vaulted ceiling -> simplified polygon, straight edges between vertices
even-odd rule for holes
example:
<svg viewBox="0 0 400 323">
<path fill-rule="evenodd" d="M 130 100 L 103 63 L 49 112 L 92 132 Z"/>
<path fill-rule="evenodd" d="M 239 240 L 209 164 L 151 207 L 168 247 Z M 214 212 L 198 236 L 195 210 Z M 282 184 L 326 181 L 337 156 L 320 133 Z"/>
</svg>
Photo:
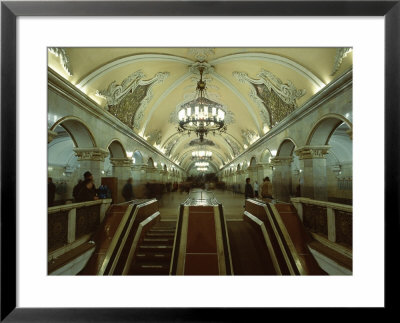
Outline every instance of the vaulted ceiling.
<svg viewBox="0 0 400 323">
<path fill-rule="evenodd" d="M 192 151 L 199 148 L 195 143 L 196 135 L 177 134 L 177 113 L 180 105 L 194 98 L 197 82 L 199 78 L 198 65 L 204 66 L 208 98 L 222 105 L 227 113 L 228 131 L 224 134 L 208 135 L 207 139 L 212 142 L 205 147 L 213 152 L 213 162 L 216 169 L 227 163 L 261 137 L 295 109 L 300 107 L 325 86 L 352 66 L 352 51 L 347 48 L 49 48 L 48 63 L 50 67 L 116 117 L 158 149 L 188 170 L 193 166 L 190 156 Z"/>
</svg>

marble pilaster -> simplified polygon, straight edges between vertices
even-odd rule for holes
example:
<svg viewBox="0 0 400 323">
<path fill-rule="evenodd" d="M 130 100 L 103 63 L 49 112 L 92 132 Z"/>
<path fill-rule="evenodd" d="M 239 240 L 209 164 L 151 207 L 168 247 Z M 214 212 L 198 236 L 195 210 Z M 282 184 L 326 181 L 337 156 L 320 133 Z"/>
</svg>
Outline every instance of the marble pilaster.
<svg viewBox="0 0 400 323">
<path fill-rule="evenodd" d="M 53 131 L 49 129 L 48 130 L 48 143 L 49 143 L 58 135 L 57 132 Z"/>
<path fill-rule="evenodd" d="M 273 191 L 274 198 L 279 200 L 288 202 L 290 200 L 291 192 L 291 164 L 293 160 L 292 156 L 278 156 L 271 159 L 271 164 L 273 167 L 272 183 Z"/>
<path fill-rule="evenodd" d="M 78 158 L 78 162 L 80 165 L 80 169 L 83 175 L 86 171 L 90 171 L 93 176 L 95 186 L 98 187 L 101 183 L 101 177 L 103 176 L 104 168 L 104 160 L 108 155 L 110 151 L 99 148 L 94 147 L 92 148 L 74 148 L 74 152 Z"/>
<path fill-rule="evenodd" d="M 130 158 L 110 158 L 110 163 L 112 164 L 113 170 L 113 176 L 118 178 L 117 187 L 117 193 L 118 191 L 117 200 L 119 202 L 123 202 L 124 200 L 122 193 L 123 186 L 125 185 L 128 179 L 132 177 L 131 168 L 133 164 L 132 163 L 132 159 Z"/>
</svg>

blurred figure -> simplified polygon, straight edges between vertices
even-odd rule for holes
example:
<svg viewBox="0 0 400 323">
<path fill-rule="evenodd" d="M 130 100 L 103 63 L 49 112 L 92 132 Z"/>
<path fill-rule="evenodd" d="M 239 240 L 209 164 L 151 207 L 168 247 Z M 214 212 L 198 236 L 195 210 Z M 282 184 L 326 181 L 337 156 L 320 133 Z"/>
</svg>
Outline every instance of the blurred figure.
<svg viewBox="0 0 400 323">
<path fill-rule="evenodd" d="M 250 183 L 250 178 L 246 178 L 245 191 L 245 199 L 249 198 L 253 198 L 254 196 L 253 189 Z"/>
<path fill-rule="evenodd" d="M 94 188 L 94 184 L 92 179 L 87 178 L 82 182 L 81 187 L 78 193 L 77 198 L 77 202 L 83 202 L 87 201 L 98 200 L 98 196 L 96 196 L 96 191 Z"/>
<path fill-rule="evenodd" d="M 270 181 L 269 177 L 265 177 L 264 180 L 262 187 L 261 194 L 262 197 L 264 198 L 268 198 L 272 199 L 272 185 Z"/>
<path fill-rule="evenodd" d="M 51 177 L 48 177 L 48 207 L 53 206 L 54 202 L 56 189 L 56 185 L 53 182 Z"/>
<path fill-rule="evenodd" d="M 132 182 L 133 182 L 133 179 L 131 178 L 129 178 L 124 186 L 122 190 L 122 194 L 125 200 L 126 201 L 130 201 L 134 198 Z"/>
<path fill-rule="evenodd" d="M 259 194 L 258 195 L 259 186 L 257 181 L 255 181 L 254 186 L 254 195 L 257 199 L 258 198 Z"/>
</svg>

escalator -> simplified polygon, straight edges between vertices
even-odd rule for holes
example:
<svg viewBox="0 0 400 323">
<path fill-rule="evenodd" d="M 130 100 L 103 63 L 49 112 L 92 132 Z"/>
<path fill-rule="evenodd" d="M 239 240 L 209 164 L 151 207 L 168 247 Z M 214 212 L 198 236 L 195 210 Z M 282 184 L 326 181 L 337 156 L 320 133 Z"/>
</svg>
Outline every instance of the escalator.
<svg viewBox="0 0 400 323">
<path fill-rule="evenodd" d="M 229 234 L 230 247 L 232 258 L 233 272 L 237 275 L 275 275 L 275 271 L 271 261 L 268 249 L 265 244 L 265 240 L 250 223 L 243 221 L 227 221 L 228 234 Z"/>
<path fill-rule="evenodd" d="M 159 221 L 146 232 L 142 241 L 138 244 L 128 275 L 169 275 L 171 257 L 175 234 L 176 225 L 176 221 Z"/>
</svg>

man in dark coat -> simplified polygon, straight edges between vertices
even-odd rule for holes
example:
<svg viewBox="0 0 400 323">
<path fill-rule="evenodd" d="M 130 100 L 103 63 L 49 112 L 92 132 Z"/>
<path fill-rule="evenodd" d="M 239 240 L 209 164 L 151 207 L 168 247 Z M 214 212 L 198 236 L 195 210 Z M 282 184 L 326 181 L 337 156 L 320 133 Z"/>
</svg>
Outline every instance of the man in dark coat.
<svg viewBox="0 0 400 323">
<path fill-rule="evenodd" d="M 127 182 L 124 186 L 122 190 L 122 194 L 126 202 L 127 201 L 131 201 L 134 197 L 132 183 L 132 178 L 129 178 Z"/>
<path fill-rule="evenodd" d="M 245 199 L 249 198 L 253 198 L 254 196 L 253 189 L 250 183 L 250 178 L 246 178 L 245 193 Z"/>
</svg>

